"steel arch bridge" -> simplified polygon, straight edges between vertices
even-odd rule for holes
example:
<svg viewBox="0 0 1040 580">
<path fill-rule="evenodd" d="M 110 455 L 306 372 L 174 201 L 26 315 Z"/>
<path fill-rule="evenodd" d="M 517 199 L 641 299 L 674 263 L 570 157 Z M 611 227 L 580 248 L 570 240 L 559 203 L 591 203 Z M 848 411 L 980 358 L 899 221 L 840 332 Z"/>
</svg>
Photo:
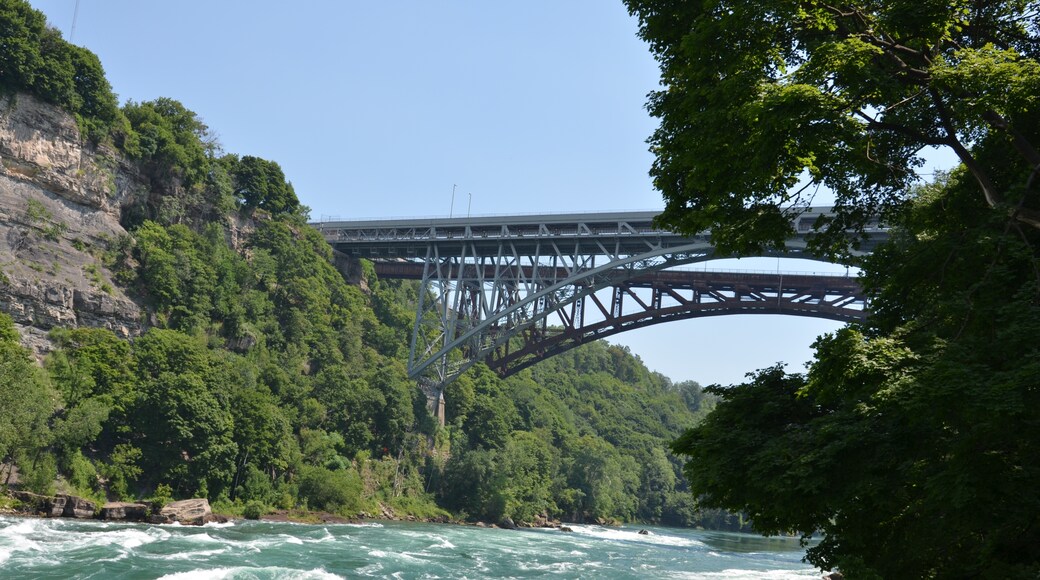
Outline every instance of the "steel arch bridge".
<svg viewBox="0 0 1040 580">
<path fill-rule="evenodd" d="M 686 236 L 654 228 L 655 211 L 602 213 L 349 221 L 324 221 L 314 224 L 342 258 L 372 260 L 380 277 L 420 280 L 418 307 L 409 351 L 408 376 L 425 380 L 428 394 L 439 398 L 444 387 L 476 362 L 483 361 L 504 377 L 548 357 L 591 340 L 658 323 L 703 316 L 754 313 L 783 314 L 851 321 L 866 317 L 866 299 L 855 279 L 845 276 L 767 272 L 721 272 L 675 268 L 725 256 L 717 256 L 707 234 Z M 793 217 L 796 234 L 787 241 L 784 251 L 766 255 L 815 259 L 805 248 L 815 220 L 830 214 L 829 208 L 811 208 Z M 860 253 L 869 253 L 888 233 L 883 227 L 868 228 Z"/>
</svg>

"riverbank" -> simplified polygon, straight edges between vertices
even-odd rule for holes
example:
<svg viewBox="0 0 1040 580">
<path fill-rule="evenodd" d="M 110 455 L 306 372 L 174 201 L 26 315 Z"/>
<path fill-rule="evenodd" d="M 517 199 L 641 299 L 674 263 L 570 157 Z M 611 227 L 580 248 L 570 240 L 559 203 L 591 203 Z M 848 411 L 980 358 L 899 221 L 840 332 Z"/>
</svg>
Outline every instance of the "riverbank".
<svg viewBox="0 0 1040 580">
<path fill-rule="evenodd" d="M 321 510 L 282 509 L 259 512 L 256 517 L 247 517 L 239 510 L 232 511 L 214 510 L 205 498 L 196 498 L 167 502 L 157 506 L 154 502 L 108 502 L 100 505 L 92 500 L 69 494 L 42 495 L 8 488 L 0 498 L 0 516 L 58 518 L 134 523 L 178 523 L 182 525 L 199 525 L 240 520 L 256 520 L 273 522 L 309 524 L 358 524 L 368 521 L 388 521 L 464 525 L 482 528 L 548 528 L 552 529 L 567 528 L 562 522 L 541 516 L 534 522 L 514 522 L 508 517 L 496 523 L 462 521 L 445 513 L 424 517 L 411 514 L 399 514 L 392 507 L 379 503 L 379 514 L 362 512 L 352 517 Z"/>
</svg>

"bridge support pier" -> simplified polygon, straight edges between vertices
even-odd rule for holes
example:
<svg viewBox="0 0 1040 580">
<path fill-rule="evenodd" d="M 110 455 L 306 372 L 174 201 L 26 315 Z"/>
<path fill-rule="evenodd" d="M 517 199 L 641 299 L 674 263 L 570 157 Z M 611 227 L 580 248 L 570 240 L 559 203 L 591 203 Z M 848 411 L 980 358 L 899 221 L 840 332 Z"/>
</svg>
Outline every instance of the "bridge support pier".
<svg viewBox="0 0 1040 580">
<path fill-rule="evenodd" d="M 445 401 L 443 391 L 444 385 L 436 383 L 426 378 L 420 378 L 418 382 L 418 386 L 425 396 L 427 400 L 427 408 L 432 416 L 437 419 L 440 426 L 444 427 L 446 422 Z"/>
</svg>

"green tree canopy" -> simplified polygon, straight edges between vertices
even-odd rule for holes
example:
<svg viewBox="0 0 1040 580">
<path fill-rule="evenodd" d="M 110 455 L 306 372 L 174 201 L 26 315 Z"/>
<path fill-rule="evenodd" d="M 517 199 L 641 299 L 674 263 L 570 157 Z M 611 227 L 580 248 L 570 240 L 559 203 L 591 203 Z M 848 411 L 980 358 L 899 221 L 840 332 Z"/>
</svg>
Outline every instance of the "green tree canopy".
<svg viewBox="0 0 1040 580">
<path fill-rule="evenodd" d="M 746 385 L 709 389 L 723 399 L 711 415 L 675 443 L 675 450 L 690 457 L 685 471 L 704 504 L 747 512 L 762 533 L 824 531 L 824 540 L 809 550 L 809 561 L 826 569 L 837 567 L 855 577 L 913 578 L 973 576 L 1034 577 L 1040 569 L 1040 530 L 1037 526 L 1040 453 L 1035 444 L 1040 438 L 1037 416 L 1040 411 L 1040 350 L 1035 339 L 1040 333 L 1040 260 L 1035 253 L 1040 234 L 1028 228 L 1025 236 L 1009 227 L 1006 214 L 987 210 L 966 170 L 923 190 L 901 219 L 892 243 L 866 260 L 866 283 L 874 295 L 875 312 L 864 329 L 844 329 L 817 341 L 815 359 L 806 376 L 788 375 L 779 367 L 759 372 Z"/>
<path fill-rule="evenodd" d="M 76 116 L 80 128 L 86 136 L 97 142 L 106 136 L 120 118 L 117 99 L 105 77 L 101 64 L 96 55 L 85 49 L 66 42 L 57 30 L 47 26 L 45 16 L 22 0 L 0 0 L 0 66 L 0 88 L 10 91 L 27 91 L 46 101 L 60 106 Z"/>
<path fill-rule="evenodd" d="M 252 156 L 243 156 L 234 167 L 235 194 L 248 210 L 259 208 L 274 213 L 292 213 L 299 209 L 299 203 L 292 185 L 286 179 L 281 167 L 275 162 Z"/>
<path fill-rule="evenodd" d="M 206 176 L 209 165 L 205 144 L 210 140 L 208 128 L 196 114 L 174 99 L 162 97 L 155 100 L 139 103 L 129 102 L 122 108 L 133 130 L 138 134 L 139 144 L 129 154 L 145 162 L 159 179 L 177 177 L 188 187 L 201 183 Z"/>
<path fill-rule="evenodd" d="M 766 247 L 780 247 L 791 230 L 791 213 L 811 202 L 819 187 L 829 188 L 836 197 L 837 217 L 829 224 L 817 224 L 832 233 L 817 240 L 819 249 L 841 254 L 846 246 L 844 230 L 860 227 L 879 214 L 884 220 L 904 201 L 925 147 L 949 148 L 959 157 L 987 204 L 1012 214 L 1018 222 L 1040 228 L 1040 201 L 1033 168 L 1040 166 L 1036 120 L 1040 96 L 1040 72 L 1036 1 L 902 0 L 824 3 L 812 0 L 706 0 L 625 0 L 630 12 L 640 17 L 640 34 L 661 64 L 663 90 L 652 93 L 647 107 L 661 124 L 649 141 L 656 158 L 651 173 L 667 204 L 660 223 L 690 233 L 711 229 L 713 242 L 723 252 L 755 253 Z M 1006 154 L 996 159 L 982 159 L 971 148 L 982 141 L 1000 142 Z"/>
</svg>

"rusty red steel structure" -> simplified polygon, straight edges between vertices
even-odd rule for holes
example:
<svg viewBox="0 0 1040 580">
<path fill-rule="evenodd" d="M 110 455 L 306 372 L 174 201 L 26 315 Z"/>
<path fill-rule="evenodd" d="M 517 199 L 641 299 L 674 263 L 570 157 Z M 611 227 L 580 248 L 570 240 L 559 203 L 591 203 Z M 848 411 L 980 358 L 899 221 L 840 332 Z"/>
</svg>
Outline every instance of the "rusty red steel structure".
<svg viewBox="0 0 1040 580">
<path fill-rule="evenodd" d="M 862 320 L 867 314 L 866 298 L 854 277 L 829 274 L 689 270 L 691 264 L 718 258 L 707 233 L 689 237 L 653 227 L 654 212 L 605 213 L 344 221 L 325 221 L 315 224 L 341 257 L 372 259 L 379 277 L 420 280 L 420 290 L 407 370 L 412 378 L 425 378 L 434 396 L 474 363 L 482 361 L 505 377 L 539 361 L 589 341 L 649 325 L 697 317 L 742 314 L 780 314 L 826 318 L 841 321 Z M 806 208 L 791 214 L 794 232 L 783 249 L 765 255 L 815 259 L 805 248 L 815 221 L 829 214 L 829 208 Z M 867 253 L 888 235 L 885 227 L 867 229 L 859 253 Z"/>
</svg>

